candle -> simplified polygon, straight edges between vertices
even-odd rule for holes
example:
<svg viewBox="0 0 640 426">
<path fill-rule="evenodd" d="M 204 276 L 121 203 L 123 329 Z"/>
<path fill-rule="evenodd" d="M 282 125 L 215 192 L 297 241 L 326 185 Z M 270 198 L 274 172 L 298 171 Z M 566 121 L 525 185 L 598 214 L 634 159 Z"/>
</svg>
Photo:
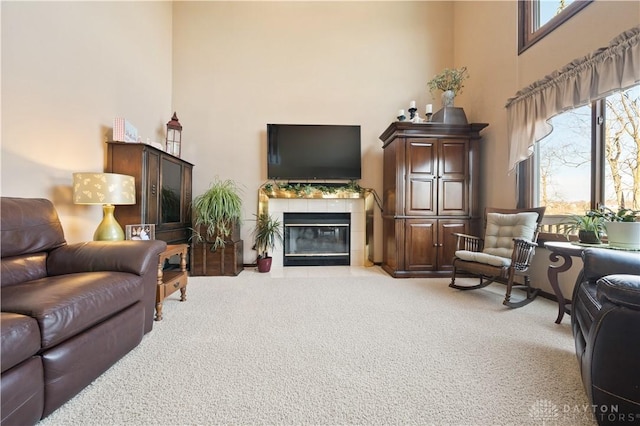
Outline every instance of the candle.
<svg viewBox="0 0 640 426">
<path fill-rule="evenodd" d="M 427 104 L 426 107 L 426 112 L 427 114 L 431 114 L 432 112 L 432 104 Z"/>
<path fill-rule="evenodd" d="M 398 112 L 398 116 L 402 116 L 405 115 L 404 109 L 400 109 Z"/>
<path fill-rule="evenodd" d="M 416 104 L 415 100 L 412 100 L 410 103 L 410 109 L 414 109 L 416 108 Z"/>
</svg>

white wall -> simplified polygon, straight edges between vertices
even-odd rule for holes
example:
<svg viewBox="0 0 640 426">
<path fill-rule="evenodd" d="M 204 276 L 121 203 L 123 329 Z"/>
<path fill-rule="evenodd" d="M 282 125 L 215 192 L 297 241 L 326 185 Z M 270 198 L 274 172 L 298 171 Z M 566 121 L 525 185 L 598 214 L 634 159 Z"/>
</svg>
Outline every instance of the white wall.
<svg viewBox="0 0 640 426">
<path fill-rule="evenodd" d="M 171 69 L 172 25 L 171 4 L 166 2 L 10 2 L 0 2 L 2 26 L 2 68 L 1 191 L 3 196 L 42 197 L 53 200 L 60 215 L 68 242 L 91 240 L 103 213 L 99 206 L 74 206 L 71 201 L 72 173 L 78 171 L 103 171 L 105 165 L 106 139 L 111 130 L 113 117 L 125 117 L 135 125 L 144 139 L 164 140 L 165 123 L 171 118 Z"/>
<path fill-rule="evenodd" d="M 424 115 L 424 105 L 433 102 L 425 83 L 445 66 L 453 66 L 452 3 L 444 2 L 179 2 L 174 4 L 174 104 L 184 128 L 184 157 L 194 162 L 194 195 L 204 192 L 214 177 L 234 179 L 244 187 L 244 216 L 247 220 L 242 229 L 245 263 L 254 262 L 256 253 L 251 250 L 251 220 L 257 211 L 257 190 L 266 179 L 266 123 L 361 124 L 363 165 L 361 185 L 381 192 L 382 174 L 382 150 L 379 136 L 396 117 L 398 109 L 407 109 L 410 101 L 415 99 Z M 381 228 L 377 221 L 374 250 L 381 261 Z"/>
</svg>

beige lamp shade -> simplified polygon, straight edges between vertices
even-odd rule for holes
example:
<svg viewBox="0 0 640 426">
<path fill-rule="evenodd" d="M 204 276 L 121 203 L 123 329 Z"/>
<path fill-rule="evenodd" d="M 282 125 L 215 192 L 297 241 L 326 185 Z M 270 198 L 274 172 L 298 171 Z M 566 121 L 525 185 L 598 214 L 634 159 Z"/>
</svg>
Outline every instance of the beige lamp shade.
<svg viewBox="0 0 640 426">
<path fill-rule="evenodd" d="M 135 180 L 133 176 L 110 173 L 83 173 L 73 173 L 73 201 L 75 204 L 122 205 L 128 205 L 135 204 Z"/>
<path fill-rule="evenodd" d="M 94 234 L 94 240 L 101 241 L 119 241 L 124 239 L 124 232 L 114 216 L 115 205 L 128 205 L 135 204 L 135 181 L 134 177 L 126 175 L 109 173 L 73 173 L 73 200 L 75 204 L 97 204 L 103 206 L 103 218 Z"/>
</svg>

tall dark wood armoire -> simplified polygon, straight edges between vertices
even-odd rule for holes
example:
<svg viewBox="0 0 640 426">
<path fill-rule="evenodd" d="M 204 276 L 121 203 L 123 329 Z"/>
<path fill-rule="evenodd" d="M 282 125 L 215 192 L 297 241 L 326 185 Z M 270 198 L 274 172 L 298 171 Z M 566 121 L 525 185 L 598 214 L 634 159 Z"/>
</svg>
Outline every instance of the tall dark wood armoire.
<svg viewBox="0 0 640 426">
<path fill-rule="evenodd" d="M 429 277 L 449 275 L 452 269 L 451 264 L 455 250 L 455 232 L 478 234 L 480 225 L 479 202 L 480 131 L 488 125 L 483 123 L 461 124 L 394 122 L 379 136 L 383 143 L 383 255 L 382 268 L 393 277 Z"/>
<path fill-rule="evenodd" d="M 171 244 L 188 244 L 191 236 L 192 170 L 193 164 L 147 144 L 136 143 L 108 142 L 107 163 L 106 172 L 130 175 L 135 178 L 136 190 L 136 205 L 118 205 L 115 211 L 116 218 L 123 228 L 130 224 L 155 224 L 155 238 Z"/>
</svg>

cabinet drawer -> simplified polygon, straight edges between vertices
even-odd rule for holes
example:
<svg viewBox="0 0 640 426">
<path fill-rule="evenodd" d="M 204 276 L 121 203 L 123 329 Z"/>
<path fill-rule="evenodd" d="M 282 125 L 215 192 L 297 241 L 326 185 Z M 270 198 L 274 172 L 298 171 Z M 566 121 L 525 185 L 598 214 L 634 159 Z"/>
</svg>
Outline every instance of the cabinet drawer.
<svg viewBox="0 0 640 426">
<path fill-rule="evenodd" d="M 179 271 L 164 271 L 163 276 L 163 284 L 159 285 L 156 302 L 160 302 L 163 299 L 179 289 L 187 285 L 187 278 L 186 273 Z"/>
</svg>

